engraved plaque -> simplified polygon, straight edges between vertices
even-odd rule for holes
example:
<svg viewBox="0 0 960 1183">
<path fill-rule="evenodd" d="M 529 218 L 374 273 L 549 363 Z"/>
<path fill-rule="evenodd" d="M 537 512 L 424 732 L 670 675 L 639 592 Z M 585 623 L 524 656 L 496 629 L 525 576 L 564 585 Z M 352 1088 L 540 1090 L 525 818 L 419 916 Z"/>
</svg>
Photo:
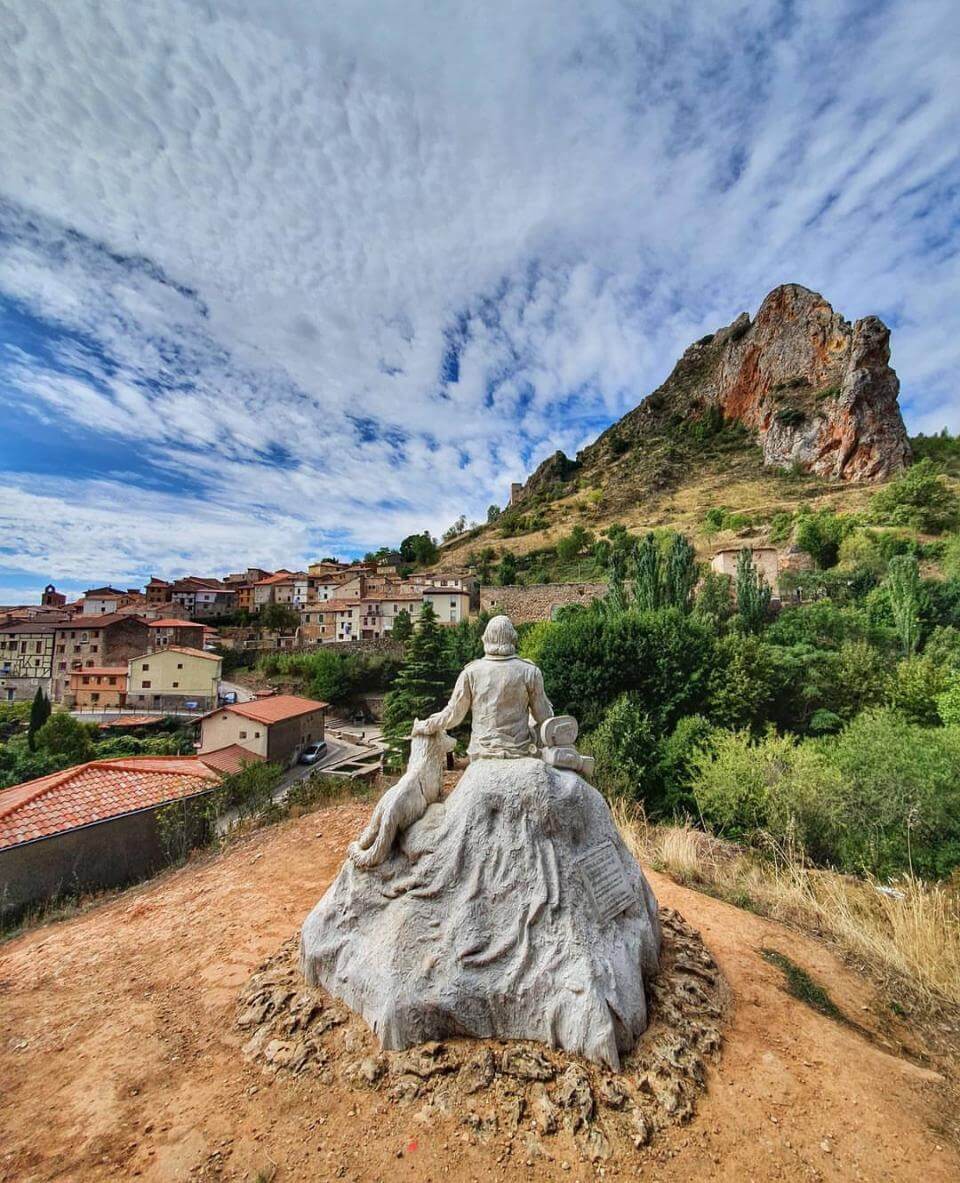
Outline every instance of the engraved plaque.
<svg viewBox="0 0 960 1183">
<path fill-rule="evenodd" d="M 636 902 L 636 895 L 626 875 L 618 852 L 611 841 L 607 840 L 593 847 L 577 860 L 576 866 L 593 905 L 598 918 L 602 923 L 612 919 Z"/>
</svg>

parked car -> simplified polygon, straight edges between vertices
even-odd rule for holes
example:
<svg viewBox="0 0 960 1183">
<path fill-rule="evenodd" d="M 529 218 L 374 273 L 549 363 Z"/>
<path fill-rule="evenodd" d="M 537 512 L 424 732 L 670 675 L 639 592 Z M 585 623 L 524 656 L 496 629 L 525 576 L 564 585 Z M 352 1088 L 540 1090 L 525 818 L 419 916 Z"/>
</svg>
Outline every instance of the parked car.
<svg viewBox="0 0 960 1183">
<path fill-rule="evenodd" d="M 227 705 L 231 705 L 237 702 L 237 691 L 229 691 L 227 692 L 221 693 L 220 698 L 222 702 Z"/>
<path fill-rule="evenodd" d="M 320 741 L 308 745 L 303 750 L 300 756 L 300 762 L 304 764 L 314 764 L 324 755 L 327 749 L 326 741 Z"/>
</svg>

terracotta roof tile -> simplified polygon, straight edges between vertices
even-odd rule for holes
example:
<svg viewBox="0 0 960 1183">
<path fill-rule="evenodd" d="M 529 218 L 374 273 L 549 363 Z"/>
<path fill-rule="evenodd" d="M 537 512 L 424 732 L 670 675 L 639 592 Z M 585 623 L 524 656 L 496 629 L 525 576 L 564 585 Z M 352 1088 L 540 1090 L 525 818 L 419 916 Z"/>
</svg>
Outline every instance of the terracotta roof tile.
<svg viewBox="0 0 960 1183">
<path fill-rule="evenodd" d="M 276 695 L 249 702 L 232 704 L 210 713 L 215 714 L 222 710 L 234 713 L 264 723 L 269 724 L 327 708 L 329 704 L 325 702 L 307 699 L 292 695 Z"/>
<path fill-rule="evenodd" d="M 232 744 L 220 749 L 200 754 L 198 758 L 205 764 L 216 771 L 227 775 L 231 775 L 241 770 L 244 764 L 263 762 L 265 758 L 258 753 L 250 751 L 238 744 Z"/>
<path fill-rule="evenodd" d="M 186 620 L 175 618 L 161 618 L 149 622 L 149 627 L 156 628 L 204 628 L 204 625 Z"/>
<path fill-rule="evenodd" d="M 129 757 L 89 762 L 0 791 L 0 849 L 11 847 L 205 792 L 219 780 L 217 773 L 196 757 Z"/>
</svg>

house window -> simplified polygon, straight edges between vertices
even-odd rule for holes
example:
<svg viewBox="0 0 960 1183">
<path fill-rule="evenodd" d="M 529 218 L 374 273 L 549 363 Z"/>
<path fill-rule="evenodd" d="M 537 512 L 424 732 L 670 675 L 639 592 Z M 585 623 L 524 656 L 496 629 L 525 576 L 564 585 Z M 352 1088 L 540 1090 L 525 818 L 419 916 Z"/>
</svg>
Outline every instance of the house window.
<svg viewBox="0 0 960 1183">
<path fill-rule="evenodd" d="M 90 680 L 88 676 L 83 676 L 82 679 L 82 684 L 84 685 L 88 685 Z"/>
<path fill-rule="evenodd" d="M 259 731 L 255 731 L 257 732 L 254 732 L 254 738 L 259 738 L 261 737 L 261 733 Z"/>
<path fill-rule="evenodd" d="M 100 696 L 98 692 L 92 692 L 91 697 L 91 701 L 95 703 L 99 701 Z"/>
<path fill-rule="evenodd" d="M 142 670 L 144 671 L 148 671 L 150 667 L 148 663 L 144 663 L 142 666 Z"/>
<path fill-rule="evenodd" d="M 143 680 L 142 683 L 143 688 L 151 688 L 151 681 L 149 680 Z"/>
<path fill-rule="evenodd" d="M 179 688 L 179 682 L 175 681 L 173 682 L 172 683 L 172 688 Z"/>
<path fill-rule="evenodd" d="M 183 663 L 178 663 L 177 665 L 177 669 L 182 669 L 183 667 Z"/>
<path fill-rule="evenodd" d="M 239 731 L 238 734 L 238 738 L 242 739 L 246 739 L 247 737 L 247 732 L 245 731 Z"/>
</svg>

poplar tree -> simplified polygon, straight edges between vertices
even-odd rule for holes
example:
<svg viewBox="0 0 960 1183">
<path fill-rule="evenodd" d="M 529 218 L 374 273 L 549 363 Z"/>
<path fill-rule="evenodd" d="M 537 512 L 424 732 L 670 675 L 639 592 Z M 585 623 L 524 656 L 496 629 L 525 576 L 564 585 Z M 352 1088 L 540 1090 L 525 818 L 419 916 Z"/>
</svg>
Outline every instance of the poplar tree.
<svg viewBox="0 0 960 1183">
<path fill-rule="evenodd" d="M 905 655 L 910 657 L 915 651 L 920 637 L 920 579 L 917 558 L 909 555 L 899 555 L 890 559 L 885 585 L 896 631 Z"/>
<path fill-rule="evenodd" d="M 662 606 L 664 597 L 664 583 L 661 559 L 654 534 L 650 532 L 635 546 L 633 554 L 633 595 L 636 606 L 642 611 L 655 610 Z"/>
<path fill-rule="evenodd" d="M 691 611 L 693 602 L 693 593 L 698 574 L 694 548 L 683 534 L 676 533 L 674 537 L 667 557 L 664 578 L 664 601 L 667 605 L 679 608 L 685 615 Z"/>
<path fill-rule="evenodd" d="M 753 561 L 752 551 L 748 548 L 742 548 L 738 556 L 735 579 L 737 612 L 743 630 L 749 633 L 759 633 L 766 620 L 772 593 L 762 574 L 756 567 Z"/>
</svg>

